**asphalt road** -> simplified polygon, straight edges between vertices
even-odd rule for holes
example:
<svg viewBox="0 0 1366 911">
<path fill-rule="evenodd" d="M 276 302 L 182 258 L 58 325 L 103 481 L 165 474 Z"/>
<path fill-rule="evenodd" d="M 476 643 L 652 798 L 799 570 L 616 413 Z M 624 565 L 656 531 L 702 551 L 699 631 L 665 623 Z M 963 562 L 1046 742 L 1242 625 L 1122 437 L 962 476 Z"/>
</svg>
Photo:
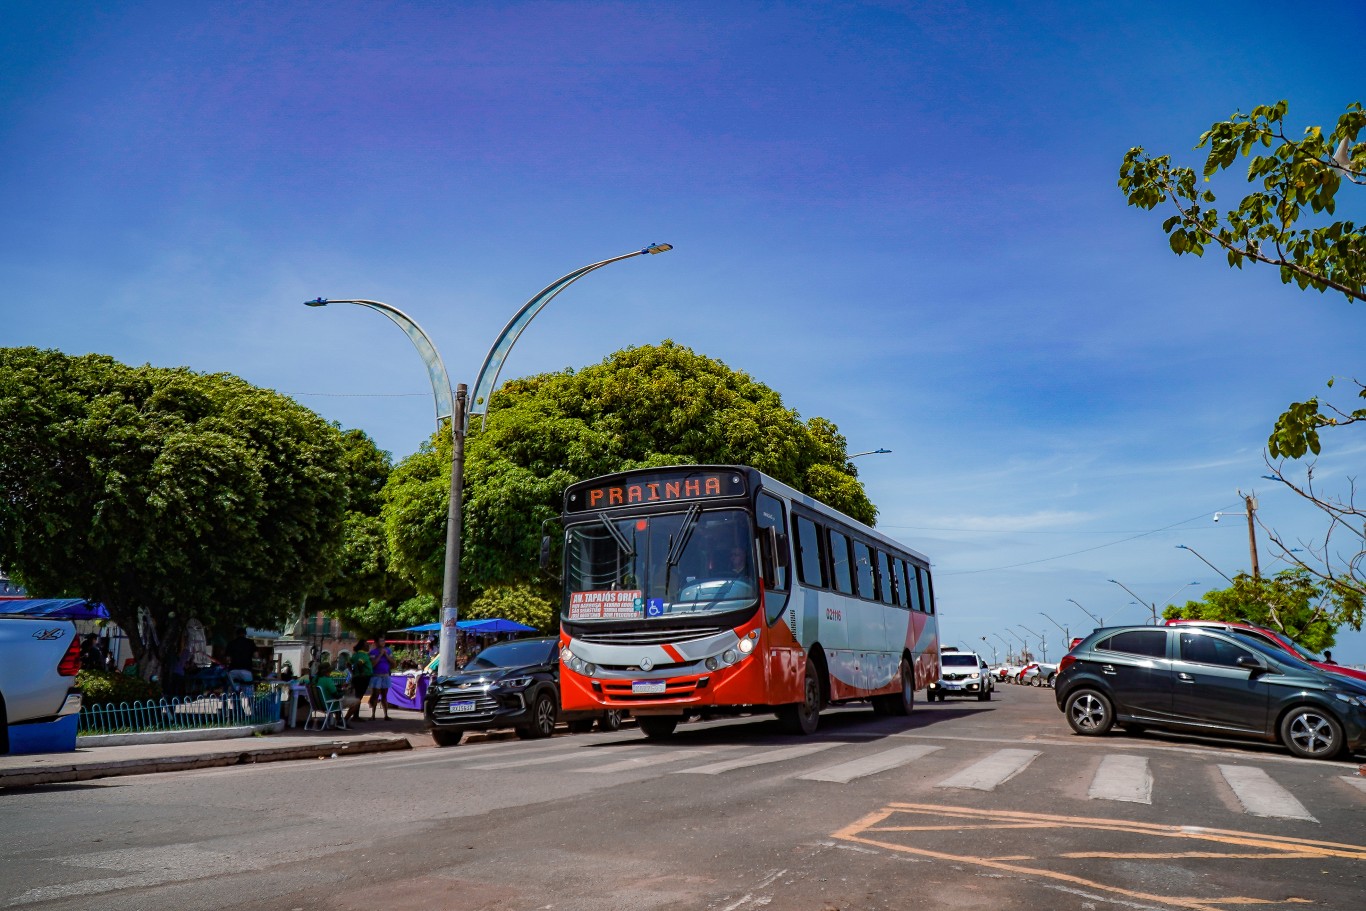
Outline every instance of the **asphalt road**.
<svg viewBox="0 0 1366 911">
<path fill-rule="evenodd" d="M 756 717 L 684 725 L 672 743 L 650 743 L 634 730 L 523 742 L 514 739 L 394 754 L 141 776 L 0 794 L 0 908 L 205 911 L 218 908 L 353 911 L 400 909 L 459 911 L 709 909 L 713 911 L 903 909 L 1332 909 L 1356 911 L 1366 905 L 1366 785 L 1356 761 L 1306 762 L 1270 746 L 1218 743 L 1156 735 L 1082 738 L 1071 735 L 1048 690 L 1005 686 L 993 702 L 920 703 L 908 719 L 875 718 L 866 707 L 832 710 L 814 738 L 784 737 L 771 719 Z"/>
</svg>

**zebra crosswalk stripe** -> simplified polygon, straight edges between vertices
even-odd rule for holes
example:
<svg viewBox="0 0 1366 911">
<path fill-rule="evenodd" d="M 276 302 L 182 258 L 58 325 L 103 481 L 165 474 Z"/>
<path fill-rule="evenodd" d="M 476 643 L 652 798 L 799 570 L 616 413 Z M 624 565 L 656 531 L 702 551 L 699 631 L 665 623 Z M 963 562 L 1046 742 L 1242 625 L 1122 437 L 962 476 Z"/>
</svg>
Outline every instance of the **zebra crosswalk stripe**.
<svg viewBox="0 0 1366 911">
<path fill-rule="evenodd" d="M 1217 767 L 1246 812 L 1256 816 L 1317 821 L 1293 795 L 1278 784 L 1262 768 L 1221 764 Z"/>
<path fill-rule="evenodd" d="M 739 768 L 783 761 L 807 755 L 840 745 L 834 742 L 824 742 L 798 746 L 768 750 L 745 757 L 713 763 L 692 768 L 676 770 L 673 774 L 719 774 Z"/>
<path fill-rule="evenodd" d="M 1004 749 L 996 752 L 937 784 L 939 788 L 971 789 L 989 791 L 1018 774 L 1030 765 L 1042 753 L 1032 750 Z"/>
<path fill-rule="evenodd" d="M 876 753 L 870 756 L 864 757 L 824 768 L 799 776 L 800 779 L 845 783 L 855 779 L 874 774 L 908 763 L 943 748 L 937 746 L 919 745 L 898 747 Z"/>
<path fill-rule="evenodd" d="M 1103 759 L 1093 778 L 1088 793 L 1089 799 L 1097 799 L 1151 804 L 1153 781 L 1146 756 L 1107 755 Z"/>
</svg>

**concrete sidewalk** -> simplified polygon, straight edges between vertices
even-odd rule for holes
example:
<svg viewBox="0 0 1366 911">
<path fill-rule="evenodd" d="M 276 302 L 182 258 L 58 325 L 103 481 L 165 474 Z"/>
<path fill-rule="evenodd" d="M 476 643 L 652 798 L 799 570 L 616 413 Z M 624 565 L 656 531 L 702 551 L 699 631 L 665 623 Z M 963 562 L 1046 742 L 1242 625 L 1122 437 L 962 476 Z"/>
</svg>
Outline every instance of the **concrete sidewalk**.
<svg viewBox="0 0 1366 911">
<path fill-rule="evenodd" d="M 78 738 L 75 752 L 0 756 L 0 789 L 67 783 L 106 777 L 265 762 L 338 757 L 385 751 L 431 747 L 432 742 L 424 730 L 421 713 L 391 709 L 390 719 L 365 719 L 347 729 L 316 731 L 286 728 L 277 734 L 228 739 L 130 745 L 82 747 Z"/>
</svg>

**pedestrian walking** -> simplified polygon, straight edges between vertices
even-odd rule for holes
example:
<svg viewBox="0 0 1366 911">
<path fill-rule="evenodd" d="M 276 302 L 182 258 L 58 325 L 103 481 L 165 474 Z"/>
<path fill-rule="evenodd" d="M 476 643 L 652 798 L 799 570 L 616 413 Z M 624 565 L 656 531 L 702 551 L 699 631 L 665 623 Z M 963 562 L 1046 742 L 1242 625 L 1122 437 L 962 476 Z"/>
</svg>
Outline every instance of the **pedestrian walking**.
<svg viewBox="0 0 1366 911">
<path fill-rule="evenodd" d="M 393 653 L 387 646 L 383 637 L 377 637 L 375 648 L 369 651 L 373 666 L 373 675 L 371 679 L 369 704 L 371 709 L 371 718 L 375 719 L 377 706 L 382 704 L 385 720 L 389 718 L 388 692 L 390 685 L 390 675 L 393 668 Z"/>
<path fill-rule="evenodd" d="M 351 706 L 346 716 L 347 720 L 360 721 L 360 705 L 369 687 L 373 673 L 373 664 L 367 649 L 368 641 L 363 639 L 356 642 L 351 658 L 352 690 L 356 698 L 355 704 Z"/>
</svg>

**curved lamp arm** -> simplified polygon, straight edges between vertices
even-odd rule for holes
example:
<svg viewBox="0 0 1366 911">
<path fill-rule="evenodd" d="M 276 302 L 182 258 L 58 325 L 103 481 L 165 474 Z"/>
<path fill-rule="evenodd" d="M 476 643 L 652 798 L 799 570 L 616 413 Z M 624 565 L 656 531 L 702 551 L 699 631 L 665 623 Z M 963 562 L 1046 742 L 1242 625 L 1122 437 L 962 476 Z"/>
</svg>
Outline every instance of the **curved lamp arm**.
<svg viewBox="0 0 1366 911">
<path fill-rule="evenodd" d="M 645 248 L 582 267 L 556 280 L 523 305 L 506 325 L 489 350 L 476 378 L 466 416 L 466 422 L 470 414 L 486 415 L 491 395 L 496 388 L 502 366 L 509 352 L 526 327 L 556 295 L 573 282 L 595 270 L 619 261 L 641 255 L 662 253 L 672 249 L 671 244 L 654 244 Z"/>
<path fill-rule="evenodd" d="M 428 372 L 435 398 L 437 425 L 439 430 L 443 420 L 451 418 L 454 412 L 452 388 L 447 371 L 434 344 L 417 322 L 397 308 L 382 302 L 363 299 L 325 299 L 321 298 L 305 302 L 306 306 L 320 307 L 332 304 L 353 304 L 367 307 L 382 313 L 402 329 L 408 336 L 418 351 Z"/>
</svg>

